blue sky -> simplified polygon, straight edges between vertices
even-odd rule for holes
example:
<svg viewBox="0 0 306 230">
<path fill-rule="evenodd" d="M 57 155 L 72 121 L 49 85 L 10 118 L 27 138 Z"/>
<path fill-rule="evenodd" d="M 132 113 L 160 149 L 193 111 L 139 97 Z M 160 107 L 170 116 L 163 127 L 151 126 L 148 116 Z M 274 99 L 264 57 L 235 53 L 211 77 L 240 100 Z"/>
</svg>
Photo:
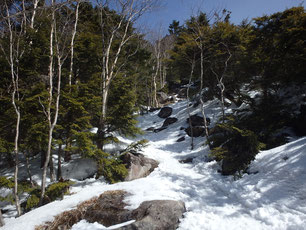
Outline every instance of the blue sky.
<svg viewBox="0 0 306 230">
<path fill-rule="evenodd" d="M 236 24 L 239 24 L 243 19 L 247 18 L 251 19 L 252 18 L 261 16 L 265 14 L 270 14 L 284 10 L 291 7 L 301 5 L 305 7 L 306 6 L 305 1 L 301 0 L 161 0 L 163 5 L 158 9 L 148 14 L 144 15 L 141 19 L 140 23 L 144 24 L 148 27 L 153 30 L 160 30 L 164 34 L 166 33 L 169 25 L 173 20 L 179 20 L 181 24 L 193 14 L 195 14 L 200 10 L 208 13 L 215 9 L 226 9 L 232 12 L 231 17 L 231 21 Z"/>
</svg>

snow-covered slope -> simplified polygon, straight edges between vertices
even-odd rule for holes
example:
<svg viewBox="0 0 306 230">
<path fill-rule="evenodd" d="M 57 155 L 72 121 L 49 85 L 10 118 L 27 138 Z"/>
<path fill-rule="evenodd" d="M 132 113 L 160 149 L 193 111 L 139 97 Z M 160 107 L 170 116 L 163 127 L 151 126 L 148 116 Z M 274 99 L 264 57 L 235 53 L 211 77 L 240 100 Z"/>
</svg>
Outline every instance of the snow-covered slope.
<svg viewBox="0 0 306 230">
<path fill-rule="evenodd" d="M 147 138 L 150 142 L 149 146 L 144 149 L 144 154 L 160 162 L 159 167 L 146 178 L 110 185 L 98 180 L 90 179 L 72 188 L 73 195 L 67 196 L 64 200 L 54 202 L 32 211 L 16 219 L 6 219 L 6 225 L 1 229 L 10 230 L 21 230 L 34 229 L 34 226 L 50 220 L 56 215 L 66 210 L 72 209 L 79 203 L 98 195 L 107 190 L 123 189 L 133 194 L 125 199 L 131 209 L 136 209 L 141 202 L 146 200 L 163 199 L 181 200 L 185 202 L 187 210 L 185 216 L 181 221 L 179 229 L 196 230 L 214 229 L 219 230 L 241 229 L 294 230 L 306 229 L 306 137 L 274 149 L 259 153 L 250 168 L 251 174 L 242 176 L 238 181 L 231 177 L 224 177 L 217 172 L 219 165 L 215 162 L 206 162 L 208 151 L 207 147 L 202 144 L 206 141 L 202 137 L 196 138 L 194 150 L 190 150 L 190 138 L 186 137 L 184 142 L 175 142 L 179 137 L 187 135 L 179 128 L 187 126 L 186 119 L 186 102 L 182 101 L 173 105 L 173 116 L 178 117 L 178 121 L 159 133 L 147 133 L 137 139 Z M 157 116 L 158 111 L 139 118 L 139 126 L 144 129 L 154 126 L 160 128 L 164 120 Z M 220 110 L 217 99 L 207 103 L 205 107 L 208 117 L 212 118 L 212 123 L 216 122 Z M 73 227 L 74 230 L 97 229 L 106 229 L 97 223 L 93 224 L 82 221 Z M 190 157 L 195 157 L 192 163 L 182 164 L 178 161 Z M 193 113 L 199 113 L 199 109 L 195 109 Z M 126 142 L 136 141 L 125 139 Z"/>
</svg>

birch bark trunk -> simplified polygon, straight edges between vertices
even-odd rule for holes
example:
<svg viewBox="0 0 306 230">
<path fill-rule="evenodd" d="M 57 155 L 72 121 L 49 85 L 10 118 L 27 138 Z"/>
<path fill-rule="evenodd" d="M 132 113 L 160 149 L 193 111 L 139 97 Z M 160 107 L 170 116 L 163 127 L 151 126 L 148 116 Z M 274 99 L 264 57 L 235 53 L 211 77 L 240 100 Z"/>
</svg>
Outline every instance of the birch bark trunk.
<svg viewBox="0 0 306 230">
<path fill-rule="evenodd" d="M 41 188 L 40 205 L 42 205 L 45 194 L 46 182 L 47 171 L 49 162 L 50 162 L 50 158 L 52 145 L 52 140 L 53 130 L 55 125 L 52 121 L 51 114 L 51 108 L 53 100 L 53 75 L 54 77 L 53 68 L 53 54 L 54 56 L 53 48 L 53 44 L 55 25 L 55 10 L 53 7 L 55 3 L 55 0 L 51 1 L 52 12 L 50 36 L 49 47 L 49 71 L 48 75 L 49 79 L 48 103 L 48 105 L 46 113 L 47 116 L 49 129 L 48 134 L 48 144 L 46 156 L 43 168 L 42 177 Z"/>
<path fill-rule="evenodd" d="M 19 107 L 16 103 L 16 94 L 17 96 L 17 100 L 19 100 L 19 81 L 18 70 L 16 75 L 15 69 L 14 62 L 15 64 L 14 57 L 14 43 L 13 32 L 12 23 L 10 18 L 8 18 L 9 40 L 10 44 L 9 45 L 9 60 L 11 75 L 11 79 L 13 86 L 13 91 L 11 96 L 12 100 L 12 104 L 14 108 L 17 117 L 16 122 L 15 132 L 14 149 L 15 161 L 14 182 L 14 192 L 15 204 L 17 212 L 17 215 L 20 216 L 21 214 L 21 210 L 19 198 L 18 193 L 18 180 L 19 162 L 19 158 L 18 154 L 19 154 L 18 144 L 19 138 L 20 120 L 21 116 Z M 7 15 L 10 16 L 9 8 L 5 2 L 6 7 Z M 17 59 L 18 57 L 18 52 L 17 54 Z"/>
<path fill-rule="evenodd" d="M 75 19 L 74 28 L 72 33 L 71 46 L 71 56 L 70 63 L 69 80 L 69 87 L 70 87 L 69 91 L 71 92 L 72 78 L 73 69 L 74 57 L 74 45 L 75 37 L 77 32 L 77 28 L 79 16 L 79 9 L 80 1 L 78 0 L 77 2 L 75 14 Z"/>
<path fill-rule="evenodd" d="M 104 41 L 103 47 L 106 47 L 104 51 L 103 58 L 102 69 L 101 82 L 101 94 L 102 100 L 101 113 L 99 121 L 99 125 L 97 133 L 98 136 L 97 141 L 97 147 L 102 150 L 104 146 L 104 141 L 106 133 L 106 123 L 107 105 L 110 85 L 113 79 L 116 75 L 115 70 L 117 66 L 118 60 L 121 54 L 122 49 L 132 36 L 128 36 L 128 32 L 131 24 L 134 19 L 142 14 L 149 6 L 151 1 L 143 1 L 144 5 L 140 9 L 136 9 L 135 0 L 131 0 L 127 1 L 118 1 L 118 4 L 121 5 L 120 21 L 113 28 L 110 35 L 110 37 L 106 42 L 103 34 L 104 30 L 105 22 L 103 19 L 103 15 L 104 7 L 108 7 L 108 1 L 103 4 L 99 3 L 102 34 L 102 41 Z M 115 52 L 114 58 L 112 60 L 110 54 L 113 47 L 115 37 L 119 30 L 124 31 L 120 38 L 120 41 L 118 47 Z"/>
<path fill-rule="evenodd" d="M 201 53 L 200 58 L 201 71 L 200 76 L 201 83 L 200 84 L 200 94 L 201 112 L 204 120 L 205 134 L 209 147 L 211 148 L 211 145 L 209 139 L 209 134 L 207 120 L 204 108 L 204 104 L 202 92 L 203 92 L 203 88 L 204 66 L 204 59 L 203 50 L 203 46 L 204 45 L 200 44 L 200 49 Z"/>
<path fill-rule="evenodd" d="M 33 5 L 33 13 L 31 19 L 30 27 L 33 29 L 34 29 L 34 24 L 36 13 L 36 9 L 37 11 L 38 4 L 40 0 L 34 0 Z"/>
<path fill-rule="evenodd" d="M 191 64 L 191 71 L 189 79 L 189 82 L 187 90 L 187 110 L 189 119 L 189 123 L 191 135 L 191 150 L 195 149 L 194 148 L 194 142 L 193 129 L 190 110 L 189 102 L 190 104 L 189 93 L 190 87 L 192 80 L 194 70 L 195 66 L 195 61 L 194 58 Z"/>
</svg>

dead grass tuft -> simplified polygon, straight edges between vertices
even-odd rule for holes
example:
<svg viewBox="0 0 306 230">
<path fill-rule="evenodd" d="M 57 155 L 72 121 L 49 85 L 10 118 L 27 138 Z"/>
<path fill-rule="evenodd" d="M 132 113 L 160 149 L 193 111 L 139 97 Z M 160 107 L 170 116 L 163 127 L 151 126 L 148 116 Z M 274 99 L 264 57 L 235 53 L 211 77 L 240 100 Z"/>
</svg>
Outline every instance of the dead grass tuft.
<svg viewBox="0 0 306 230">
<path fill-rule="evenodd" d="M 77 223 L 84 218 L 84 215 L 87 209 L 95 204 L 98 198 L 99 197 L 95 197 L 91 199 L 83 202 L 77 206 L 77 208 L 72 210 L 66 211 L 56 216 L 54 220 L 51 222 L 46 222 L 45 224 L 41 225 L 35 227 L 35 230 L 65 230 L 70 229 L 73 225 Z"/>
<path fill-rule="evenodd" d="M 122 190 L 114 190 L 112 191 L 107 191 L 103 193 L 98 197 L 94 197 L 91 199 L 83 202 L 77 206 L 77 208 L 72 210 L 66 211 L 56 216 L 52 222 L 47 222 L 42 225 L 37 226 L 36 225 L 35 230 L 66 230 L 71 229 L 72 226 L 77 223 L 83 219 L 84 219 L 85 215 L 88 210 L 89 209 L 93 210 L 101 208 L 98 201 L 101 198 L 106 197 L 121 196 L 123 200 L 123 197 L 128 193 Z M 122 202 L 123 207 L 125 206 L 124 202 L 123 204 Z"/>
</svg>

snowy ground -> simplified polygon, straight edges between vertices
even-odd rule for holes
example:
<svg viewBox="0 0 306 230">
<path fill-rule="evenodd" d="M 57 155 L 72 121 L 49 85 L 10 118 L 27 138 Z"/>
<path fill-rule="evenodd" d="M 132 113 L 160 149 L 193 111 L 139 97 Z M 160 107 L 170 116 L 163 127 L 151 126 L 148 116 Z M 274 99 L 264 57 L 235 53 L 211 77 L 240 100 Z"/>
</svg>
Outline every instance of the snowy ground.
<svg viewBox="0 0 306 230">
<path fill-rule="evenodd" d="M 208 151 L 203 138 L 196 138 L 194 150 L 190 151 L 190 138 L 186 137 L 184 142 L 176 143 L 177 139 L 186 133 L 179 128 L 187 127 L 186 118 L 186 101 L 172 105 L 174 111 L 172 116 L 178 117 L 179 121 L 159 133 L 147 133 L 137 139 L 147 139 L 151 142 L 148 147 L 144 149 L 144 154 L 160 162 L 159 167 L 147 177 L 129 182 L 124 182 L 108 186 L 103 180 L 88 179 L 72 188 L 73 195 L 67 196 L 61 201 L 56 201 L 28 213 L 16 219 L 12 218 L 5 218 L 6 224 L 2 230 L 32 230 L 35 226 L 51 220 L 56 215 L 66 210 L 75 208 L 78 203 L 99 195 L 107 190 L 124 189 L 133 195 L 126 198 L 129 210 L 137 208 L 141 202 L 148 200 L 165 199 L 181 200 L 185 202 L 187 211 L 180 224 L 179 229 L 190 230 L 207 230 L 211 229 L 220 230 L 224 229 L 229 230 L 250 229 L 259 230 L 263 229 L 272 230 L 306 230 L 306 138 L 301 138 L 290 143 L 268 151 L 264 151 L 258 154 L 250 169 L 253 173 L 236 180 L 232 177 L 221 176 L 217 171 L 219 167 L 216 162 L 206 162 Z M 139 118 L 141 128 L 145 129 L 153 126 L 157 128 L 161 127 L 163 120 L 157 116 L 158 111 Z M 96 223 L 92 224 L 82 221 L 73 226 L 73 230 L 84 230 L 113 229 L 118 226 L 106 228 Z M 206 104 L 206 114 L 212 119 L 212 123 L 216 122 L 220 110 L 216 100 Z M 195 157 L 192 164 L 182 164 L 178 161 L 189 157 Z M 128 143 L 135 140 L 123 140 Z M 196 108 L 193 113 L 200 112 Z"/>
</svg>

